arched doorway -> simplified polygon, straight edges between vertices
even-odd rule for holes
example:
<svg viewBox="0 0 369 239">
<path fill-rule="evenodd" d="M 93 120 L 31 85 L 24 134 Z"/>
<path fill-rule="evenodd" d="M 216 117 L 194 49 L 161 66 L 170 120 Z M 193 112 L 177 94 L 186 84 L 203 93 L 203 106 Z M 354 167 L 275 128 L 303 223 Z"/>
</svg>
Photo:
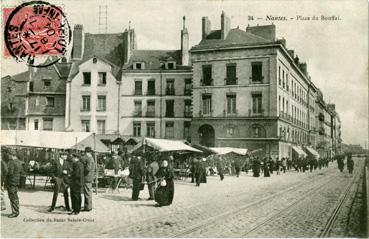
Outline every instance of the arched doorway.
<svg viewBox="0 0 369 239">
<path fill-rule="evenodd" d="M 200 127 L 198 131 L 200 140 L 200 144 L 205 146 L 208 147 L 214 147 L 215 143 L 215 137 L 214 128 L 211 126 L 207 124 L 205 124 Z"/>
</svg>

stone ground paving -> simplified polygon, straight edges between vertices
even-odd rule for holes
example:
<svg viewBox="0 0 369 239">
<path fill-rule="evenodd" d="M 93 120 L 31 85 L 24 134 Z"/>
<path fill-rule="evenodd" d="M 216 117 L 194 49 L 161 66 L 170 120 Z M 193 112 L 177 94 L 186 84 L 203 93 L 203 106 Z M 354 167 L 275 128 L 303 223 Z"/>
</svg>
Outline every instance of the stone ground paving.
<svg viewBox="0 0 369 239">
<path fill-rule="evenodd" d="M 8 200 L 7 202 L 8 210 L 2 211 L 1 224 L 1 237 L 8 237 L 244 237 L 261 237 L 314 236 L 320 230 L 337 198 L 352 177 L 347 172 L 339 173 L 335 162 L 330 167 L 312 172 L 298 173 L 293 171 L 278 175 L 274 174 L 269 178 L 254 178 L 249 175 L 243 174 L 239 178 L 228 176 L 223 182 L 214 176 L 208 177 L 208 183 L 196 187 L 188 181 L 175 181 L 175 195 L 173 205 L 166 207 L 155 207 L 155 202 L 145 200 L 148 196 L 147 188 L 139 195 L 144 200 L 134 201 L 130 201 L 131 190 L 121 189 L 119 193 L 105 193 L 102 189 L 93 198 L 94 209 L 90 212 L 82 212 L 76 216 L 71 216 L 59 209 L 51 213 L 46 212 L 51 202 L 52 192 L 39 190 L 27 190 L 19 192 L 21 207 L 21 213 L 18 218 L 10 219 L 5 216 L 10 213 Z M 354 230 L 345 230 L 346 234 L 333 234 L 337 236 L 357 236 Z M 361 201 L 356 200 L 351 211 L 358 208 Z M 352 201 L 359 194 L 352 190 Z M 63 205 L 63 199 L 60 194 L 58 205 Z M 351 216 L 352 220 L 361 220 L 354 216 Z M 352 226 L 353 222 L 346 223 Z"/>
</svg>

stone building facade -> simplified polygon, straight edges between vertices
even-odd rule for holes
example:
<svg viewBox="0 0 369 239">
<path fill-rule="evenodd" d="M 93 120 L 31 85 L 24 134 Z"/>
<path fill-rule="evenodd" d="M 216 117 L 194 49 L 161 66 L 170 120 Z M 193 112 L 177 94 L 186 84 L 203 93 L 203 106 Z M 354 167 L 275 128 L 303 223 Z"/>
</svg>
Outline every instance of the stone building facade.
<svg viewBox="0 0 369 239">
<path fill-rule="evenodd" d="M 70 68 L 70 63 L 67 63 L 66 59 L 63 59 L 62 62 L 45 67 L 39 68 L 34 67 L 29 69 L 29 80 L 27 84 L 26 113 L 27 120 L 26 125 L 26 130 L 37 130 L 60 131 L 64 131 L 65 109 L 66 82 Z M 52 60 L 50 57 L 48 60 Z"/>
<path fill-rule="evenodd" d="M 130 51 L 134 49 L 136 43 L 134 29 L 126 29 L 123 33 L 109 34 L 96 34 L 84 33 L 82 24 L 74 26 L 74 33 L 73 48 L 71 58 L 72 65 L 66 87 L 67 87 L 65 115 L 66 115 L 65 128 L 68 131 L 75 131 L 94 132 L 100 134 L 119 134 L 119 121 L 120 111 L 119 98 L 121 82 L 121 68 Z"/>
<path fill-rule="evenodd" d="M 230 29 L 230 20 L 223 11 L 221 18 L 221 29 L 212 31 L 210 20 L 205 16 L 202 20 L 202 41 L 191 49 L 191 55 L 193 67 L 193 119 L 191 125 L 191 138 L 193 142 L 209 146 L 225 146 L 242 147 L 261 152 L 261 155 L 269 155 L 275 157 L 291 157 L 291 145 L 309 145 L 309 97 L 308 93 L 311 81 L 308 75 L 305 63 L 300 63 L 298 58 L 293 51 L 287 49 L 285 39 L 277 40 L 274 25 L 247 27 L 246 31 L 236 28 Z"/>
<path fill-rule="evenodd" d="M 27 93 L 27 84 L 29 77 L 29 72 L 24 72 L 19 74 L 11 76 L 6 76 L 1 78 L 1 130 L 10 130 L 15 129 L 24 130 L 26 127 L 26 120 L 25 109 Z"/>
<path fill-rule="evenodd" d="M 121 81 L 122 85 L 120 93 L 120 133 L 124 135 L 131 135 L 135 137 L 140 137 L 144 136 L 158 138 L 183 139 L 190 139 L 189 133 L 192 114 L 192 103 L 191 99 L 192 81 L 192 71 L 189 65 L 189 35 L 185 23 L 185 18 L 183 18 L 183 28 L 181 31 L 181 49 L 177 50 L 140 50 L 136 49 L 132 51 L 127 62 L 123 68 Z"/>
</svg>

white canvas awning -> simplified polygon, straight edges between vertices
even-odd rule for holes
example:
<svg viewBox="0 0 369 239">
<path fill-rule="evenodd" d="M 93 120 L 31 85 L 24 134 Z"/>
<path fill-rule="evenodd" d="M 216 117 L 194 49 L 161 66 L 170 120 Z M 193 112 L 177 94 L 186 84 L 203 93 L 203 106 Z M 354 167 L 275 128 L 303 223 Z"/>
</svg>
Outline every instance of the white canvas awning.
<svg viewBox="0 0 369 239">
<path fill-rule="evenodd" d="M 304 156 L 305 157 L 308 155 L 298 146 L 292 146 L 292 149 L 300 156 Z"/>
<path fill-rule="evenodd" d="M 314 149 L 308 146 L 306 146 L 305 149 L 311 154 L 317 158 L 320 158 L 320 156 L 318 152 Z"/>
<path fill-rule="evenodd" d="M 101 141 L 94 137 L 93 133 L 85 132 L 67 132 L 45 131 L 41 131 L 11 130 L 2 130 L 0 134 L 0 144 L 3 145 L 14 146 L 37 147 L 42 148 L 65 149 L 72 149 L 83 150 L 87 147 L 91 147 L 91 149 L 97 152 L 109 152 L 109 150 Z"/>
<path fill-rule="evenodd" d="M 222 155 L 230 153 L 235 153 L 241 155 L 246 155 L 248 150 L 244 148 L 240 148 L 226 147 L 211 147 L 210 149 L 216 152 L 217 154 Z"/>
<path fill-rule="evenodd" d="M 131 152 L 133 152 L 145 145 L 150 147 L 161 152 L 178 151 L 183 151 L 198 152 L 200 153 L 203 152 L 190 146 L 185 144 L 183 141 L 179 140 L 158 139 L 150 138 L 143 138 L 141 142 L 140 142 L 133 148 L 132 148 Z"/>
</svg>

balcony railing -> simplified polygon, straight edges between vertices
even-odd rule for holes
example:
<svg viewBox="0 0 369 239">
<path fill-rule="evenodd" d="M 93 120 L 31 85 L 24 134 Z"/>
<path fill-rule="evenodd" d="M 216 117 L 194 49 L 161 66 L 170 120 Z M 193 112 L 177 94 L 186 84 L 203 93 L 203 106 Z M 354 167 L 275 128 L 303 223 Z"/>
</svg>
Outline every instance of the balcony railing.
<svg viewBox="0 0 369 239">
<path fill-rule="evenodd" d="M 238 83 L 238 79 L 237 77 L 235 78 L 225 78 L 224 80 L 224 84 L 227 85 L 237 85 Z"/>
<path fill-rule="evenodd" d="M 166 88 L 166 95 L 175 95 L 175 89 L 173 88 Z"/>
<path fill-rule="evenodd" d="M 135 117 L 141 117 L 142 115 L 142 111 L 135 111 L 134 114 Z"/>
<path fill-rule="evenodd" d="M 191 95 L 192 93 L 192 89 L 185 89 L 184 91 L 184 95 Z"/>
<path fill-rule="evenodd" d="M 199 115 L 200 117 L 207 116 L 212 116 L 213 115 L 213 111 L 212 110 L 209 112 L 203 113 L 203 111 L 201 110 L 199 111 Z"/>
<path fill-rule="evenodd" d="M 146 117 L 155 117 L 155 111 L 147 111 L 146 113 Z"/>
<path fill-rule="evenodd" d="M 168 111 L 165 113 L 165 117 L 174 117 L 174 112 L 172 111 Z"/>
<path fill-rule="evenodd" d="M 265 112 L 265 110 L 263 109 L 258 110 L 260 111 L 255 111 L 254 113 L 254 111 L 250 109 L 249 112 L 249 116 L 252 117 L 263 117 Z"/>
<path fill-rule="evenodd" d="M 259 84 L 263 83 L 264 77 L 265 76 L 255 76 L 248 78 L 250 79 L 252 84 Z"/>
<path fill-rule="evenodd" d="M 192 117 L 192 112 L 190 111 L 184 111 L 184 117 Z"/>
<path fill-rule="evenodd" d="M 232 111 L 234 112 L 229 112 L 226 110 L 224 110 L 223 113 L 224 116 L 229 116 L 230 117 L 239 115 L 238 114 L 238 110 Z"/>
<path fill-rule="evenodd" d="M 214 81 L 213 79 L 201 79 L 200 81 L 200 85 L 203 86 L 212 86 Z"/>
<path fill-rule="evenodd" d="M 150 96 L 155 95 L 155 89 L 149 89 L 146 94 L 146 95 Z"/>
</svg>

